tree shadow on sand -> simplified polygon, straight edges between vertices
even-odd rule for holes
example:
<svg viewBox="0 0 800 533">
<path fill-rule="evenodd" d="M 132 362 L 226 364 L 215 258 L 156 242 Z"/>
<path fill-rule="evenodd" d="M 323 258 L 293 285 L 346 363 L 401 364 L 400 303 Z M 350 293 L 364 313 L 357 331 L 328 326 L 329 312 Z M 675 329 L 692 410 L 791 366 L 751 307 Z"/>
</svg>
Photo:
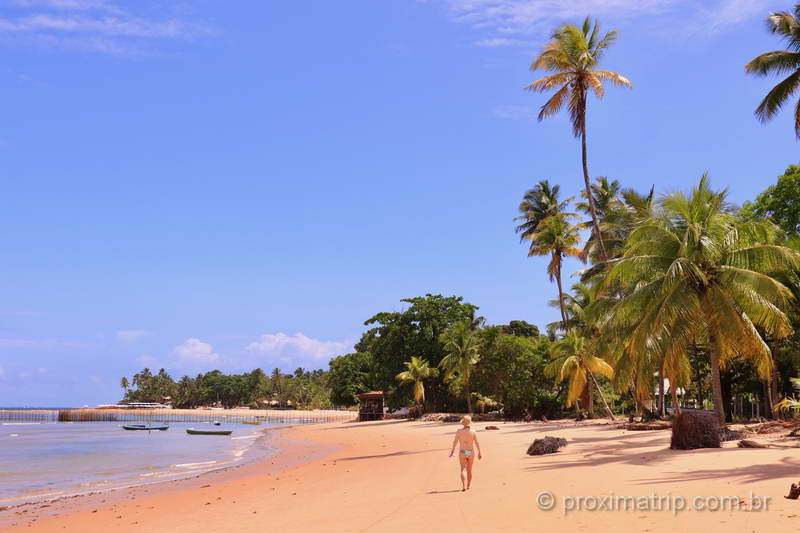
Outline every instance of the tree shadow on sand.
<svg viewBox="0 0 800 533">
<path fill-rule="evenodd" d="M 551 455 L 532 457 L 527 459 L 540 463 L 526 468 L 531 471 L 541 471 L 570 468 L 598 467 L 610 464 L 628 464 L 640 466 L 666 462 L 676 457 L 678 453 L 668 449 L 668 443 L 662 437 L 652 438 L 643 442 L 638 435 L 624 435 L 606 445 L 576 448 L 579 444 L 590 444 L 598 442 L 608 442 L 609 439 L 577 438 L 568 439 L 568 448 L 561 452 Z"/>
<path fill-rule="evenodd" d="M 762 464 L 755 464 L 744 467 L 696 470 L 678 472 L 662 473 L 656 478 L 646 478 L 634 480 L 638 484 L 644 485 L 678 483 L 713 479 L 736 478 L 746 484 L 773 480 L 788 477 L 794 479 L 800 470 L 800 460 L 792 457 L 784 457 L 777 463 L 773 462 Z M 735 448 L 722 448 L 708 451 L 736 453 L 759 453 L 755 450 L 748 451 Z"/>
<path fill-rule="evenodd" d="M 382 454 L 363 456 L 358 456 L 332 459 L 335 461 L 349 461 L 369 459 L 384 458 L 399 456 L 421 454 L 435 452 L 447 451 L 447 448 L 437 448 L 439 449 L 434 449 L 411 451 L 401 451 Z"/>
</svg>

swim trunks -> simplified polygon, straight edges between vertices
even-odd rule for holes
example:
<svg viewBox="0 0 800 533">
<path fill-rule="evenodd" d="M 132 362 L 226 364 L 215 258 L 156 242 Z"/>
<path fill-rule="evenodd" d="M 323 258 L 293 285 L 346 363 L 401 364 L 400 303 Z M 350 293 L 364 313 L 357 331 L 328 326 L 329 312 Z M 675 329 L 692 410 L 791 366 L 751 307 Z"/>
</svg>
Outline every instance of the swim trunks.
<svg viewBox="0 0 800 533">
<path fill-rule="evenodd" d="M 468 458 L 469 457 L 472 455 L 472 450 L 461 450 L 460 453 L 464 455 L 464 456 Z"/>
</svg>

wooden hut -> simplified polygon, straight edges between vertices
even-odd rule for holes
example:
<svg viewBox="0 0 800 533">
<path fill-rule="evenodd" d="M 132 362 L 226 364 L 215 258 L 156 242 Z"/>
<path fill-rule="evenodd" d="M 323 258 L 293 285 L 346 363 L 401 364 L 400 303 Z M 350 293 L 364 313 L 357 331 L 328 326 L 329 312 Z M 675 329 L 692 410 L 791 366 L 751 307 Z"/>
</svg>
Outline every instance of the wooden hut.
<svg viewBox="0 0 800 533">
<path fill-rule="evenodd" d="M 359 414 L 358 421 L 381 420 L 384 418 L 384 395 L 382 391 L 373 391 L 357 395 L 359 402 Z"/>
</svg>

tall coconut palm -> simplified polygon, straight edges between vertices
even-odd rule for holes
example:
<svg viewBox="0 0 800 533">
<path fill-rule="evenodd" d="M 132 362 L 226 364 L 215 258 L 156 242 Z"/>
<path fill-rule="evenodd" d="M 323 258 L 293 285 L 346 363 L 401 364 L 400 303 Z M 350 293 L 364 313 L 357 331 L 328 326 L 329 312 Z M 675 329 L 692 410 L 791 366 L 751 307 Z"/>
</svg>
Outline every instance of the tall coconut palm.
<svg viewBox="0 0 800 533">
<path fill-rule="evenodd" d="M 572 197 L 562 201 L 559 198 L 561 187 L 557 184 L 551 186 L 548 180 L 542 180 L 524 194 L 523 199 L 519 205 L 520 215 L 514 219 L 521 222 L 516 227 L 516 232 L 520 234 L 521 242 L 536 232 L 540 223 L 548 217 L 557 215 L 565 211 Z"/>
<path fill-rule="evenodd" d="M 554 73 L 527 85 L 525 89 L 537 92 L 556 90 L 555 94 L 541 107 L 538 117 L 540 121 L 555 114 L 567 104 L 574 137 L 581 139 L 582 155 L 582 165 L 587 202 L 592 216 L 594 230 L 602 255 L 606 256 L 600 226 L 591 191 L 587 157 L 587 136 L 586 117 L 588 94 L 591 90 L 597 98 L 602 98 L 605 92 L 604 81 L 618 86 L 631 87 L 631 82 L 625 77 L 617 73 L 596 68 L 605 52 L 615 40 L 617 31 L 608 32 L 601 39 L 598 23 L 592 21 L 587 17 L 581 27 L 565 25 L 555 30 L 550 41 L 546 44 L 543 51 L 532 63 L 530 68 L 533 72 L 540 69 Z"/>
<path fill-rule="evenodd" d="M 544 369 L 545 375 L 555 379 L 557 384 L 567 380 L 569 384 L 567 396 L 565 403 L 567 407 L 571 406 L 580 398 L 587 386 L 592 384 L 600 390 L 594 375 L 599 374 L 611 378 L 613 374 L 613 369 L 605 360 L 589 353 L 587 339 L 576 331 L 570 331 L 561 339 L 552 344 L 550 354 L 553 359 Z M 601 395 L 607 413 L 613 419 L 613 414 L 603 396 Z M 594 383 L 589 383 L 590 379 Z"/>
<path fill-rule="evenodd" d="M 440 339 L 443 345 L 443 349 L 446 354 L 440 363 L 446 382 L 456 378 L 460 380 L 467 402 L 468 412 L 472 414 L 472 407 L 470 389 L 470 381 L 472 370 L 480 359 L 480 339 L 477 331 L 472 329 L 470 321 L 464 320 L 454 324 L 443 333 Z"/>
<path fill-rule="evenodd" d="M 555 216 L 548 217 L 541 222 L 536 231 L 527 237 L 531 241 L 528 256 L 545 256 L 549 255 L 551 259 L 547 269 L 549 280 L 557 282 L 559 304 L 563 326 L 566 330 L 567 316 L 563 304 L 562 273 L 563 261 L 565 257 L 575 257 L 585 262 L 584 252 L 578 248 L 580 241 L 579 227 L 570 223 L 570 214 L 562 213 Z"/>
<path fill-rule="evenodd" d="M 783 12 L 772 12 L 766 21 L 770 32 L 783 38 L 788 49 L 771 51 L 758 56 L 745 65 L 745 72 L 763 77 L 769 74 L 784 75 L 789 75 L 772 88 L 755 110 L 756 117 L 763 122 L 767 122 L 775 116 L 788 99 L 794 95 L 800 86 L 800 4 L 796 4 L 793 13 Z M 800 100 L 798 100 L 794 112 L 796 137 L 800 138 Z"/>
<path fill-rule="evenodd" d="M 622 256 L 609 271 L 604 283 L 625 288 L 623 296 L 609 313 L 610 321 L 602 326 L 610 345 L 618 346 L 635 368 L 644 357 L 661 362 L 680 359 L 698 339 L 707 339 L 715 408 L 723 424 L 724 414 L 719 369 L 736 357 L 752 359 L 762 377 L 769 377 L 772 364 L 771 352 L 756 327 L 776 338 L 786 337 L 792 330 L 786 311 L 793 297 L 789 289 L 769 273 L 800 266 L 800 253 L 772 243 L 777 228 L 769 222 L 741 222 L 730 214 L 725 192 L 712 192 L 705 174 L 689 195 L 674 193 L 660 199 L 656 216 L 635 229 L 628 238 Z"/>
<path fill-rule="evenodd" d="M 438 376 L 438 369 L 430 367 L 428 361 L 422 358 L 412 356 L 410 361 L 404 363 L 408 370 L 398 373 L 395 377 L 400 384 L 413 383 L 413 398 L 421 413 L 425 400 L 425 394 L 424 381 Z"/>
</svg>

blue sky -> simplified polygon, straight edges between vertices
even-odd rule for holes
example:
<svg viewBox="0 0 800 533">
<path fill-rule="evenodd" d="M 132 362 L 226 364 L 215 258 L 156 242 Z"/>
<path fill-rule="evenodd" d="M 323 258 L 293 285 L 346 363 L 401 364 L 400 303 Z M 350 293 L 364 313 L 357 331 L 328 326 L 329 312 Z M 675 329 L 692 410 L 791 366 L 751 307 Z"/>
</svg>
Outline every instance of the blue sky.
<svg viewBox="0 0 800 533">
<path fill-rule="evenodd" d="M 546 303 L 555 290 L 545 276 L 545 260 L 528 259 L 512 228 L 522 192 L 542 178 L 557 182 L 571 195 L 580 188 L 579 148 L 563 116 L 538 124 L 534 115 L 543 98 L 520 89 L 539 75 L 526 69 L 554 26 L 592 14 L 621 35 L 603 65 L 632 79 L 634 90 L 609 89 L 606 99 L 589 103 L 590 174 L 610 176 L 627 186 L 664 191 L 687 187 L 708 170 L 715 186 L 729 186 L 734 202 L 751 198 L 798 158 L 789 111 L 764 127 L 751 114 L 774 80 L 745 77 L 742 65 L 758 53 L 781 47 L 762 22 L 770 11 L 789 9 L 792 3 L 751 0 L 457 0 L 233 1 L 3 0 L 0 4 L 2 119 L 0 123 L 0 222 L 3 232 L 0 314 L 0 405 L 77 405 L 117 401 L 119 377 L 143 367 L 166 367 L 174 376 L 201 371 L 325 366 L 330 356 L 348 352 L 372 313 L 400 308 L 399 299 L 429 292 L 462 295 L 494 324 L 521 318 L 541 325 L 556 318 Z"/>
</svg>

